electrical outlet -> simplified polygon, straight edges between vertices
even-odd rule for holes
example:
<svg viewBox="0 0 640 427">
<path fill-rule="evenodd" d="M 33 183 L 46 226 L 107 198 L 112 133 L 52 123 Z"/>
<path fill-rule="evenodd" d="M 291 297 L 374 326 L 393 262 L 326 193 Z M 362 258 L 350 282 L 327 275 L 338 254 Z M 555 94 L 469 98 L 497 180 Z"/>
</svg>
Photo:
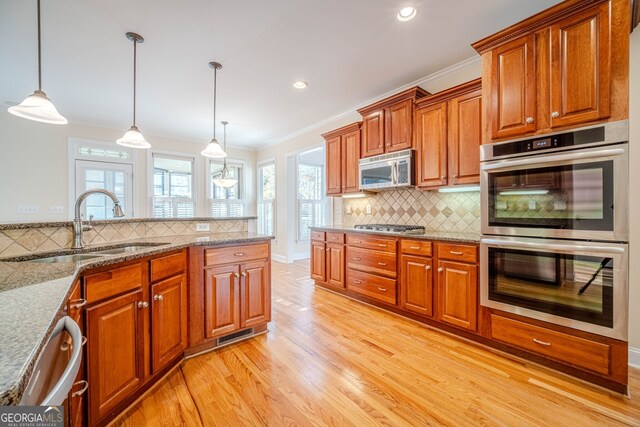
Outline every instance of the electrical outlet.
<svg viewBox="0 0 640 427">
<path fill-rule="evenodd" d="M 352 210 L 351 205 L 347 205 L 346 208 L 346 212 L 347 214 L 351 214 L 352 212 Z"/>
<path fill-rule="evenodd" d="M 369 204 L 367 205 L 366 206 L 366 214 L 371 214 L 372 212 L 372 208 L 370 204 Z"/>
<path fill-rule="evenodd" d="M 35 205 L 19 205 L 17 208 L 17 213 L 20 214 L 35 214 L 39 213 L 39 206 Z"/>
<path fill-rule="evenodd" d="M 530 200 L 528 203 L 529 210 L 535 210 L 536 208 L 536 202 L 534 200 Z"/>
<path fill-rule="evenodd" d="M 210 227 L 208 223 L 197 223 L 196 226 L 196 232 L 206 232 L 210 231 Z"/>
<path fill-rule="evenodd" d="M 557 200 L 559 201 L 554 201 L 554 210 L 565 210 L 567 209 L 566 202 L 561 200 Z"/>
<path fill-rule="evenodd" d="M 62 206 L 57 205 L 53 206 L 51 204 L 48 208 L 49 213 L 54 214 L 63 214 L 64 212 L 64 207 Z"/>
</svg>

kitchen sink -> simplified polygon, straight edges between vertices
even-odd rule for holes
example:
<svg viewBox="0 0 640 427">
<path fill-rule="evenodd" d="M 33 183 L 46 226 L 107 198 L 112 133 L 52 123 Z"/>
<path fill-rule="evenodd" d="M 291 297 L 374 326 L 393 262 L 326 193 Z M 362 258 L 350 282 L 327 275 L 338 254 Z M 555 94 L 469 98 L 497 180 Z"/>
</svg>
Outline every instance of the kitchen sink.
<svg viewBox="0 0 640 427">
<path fill-rule="evenodd" d="M 109 255 L 121 254 L 126 253 L 133 252 L 141 250 L 148 249 L 151 247 L 165 245 L 163 244 L 155 244 L 153 245 L 132 245 L 109 249 L 97 251 L 92 253 L 96 254 Z"/>
<path fill-rule="evenodd" d="M 54 256 L 29 260 L 29 261 L 33 262 L 46 263 L 69 263 L 82 261 L 91 259 L 100 258 L 106 255 L 90 254 L 73 254 L 71 255 L 66 255 Z"/>
</svg>

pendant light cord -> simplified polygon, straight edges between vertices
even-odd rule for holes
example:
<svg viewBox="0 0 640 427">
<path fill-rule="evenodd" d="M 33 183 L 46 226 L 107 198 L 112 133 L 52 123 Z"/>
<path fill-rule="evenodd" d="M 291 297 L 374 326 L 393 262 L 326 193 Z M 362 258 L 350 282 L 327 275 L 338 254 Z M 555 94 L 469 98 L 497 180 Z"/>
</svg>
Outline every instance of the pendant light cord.
<svg viewBox="0 0 640 427">
<path fill-rule="evenodd" d="M 37 25 L 38 47 L 38 90 L 41 91 L 42 89 L 41 56 L 41 25 L 40 0 L 37 0 Z"/>
<path fill-rule="evenodd" d="M 137 41 L 134 37 L 133 43 L 134 47 L 134 55 L 133 78 L 133 125 L 135 128 L 136 124 L 136 75 L 137 53 Z"/>
<path fill-rule="evenodd" d="M 217 67 L 214 67 L 214 82 L 213 95 L 214 99 L 213 108 L 213 138 L 211 139 L 215 140 L 216 134 L 216 111 L 217 89 Z"/>
</svg>

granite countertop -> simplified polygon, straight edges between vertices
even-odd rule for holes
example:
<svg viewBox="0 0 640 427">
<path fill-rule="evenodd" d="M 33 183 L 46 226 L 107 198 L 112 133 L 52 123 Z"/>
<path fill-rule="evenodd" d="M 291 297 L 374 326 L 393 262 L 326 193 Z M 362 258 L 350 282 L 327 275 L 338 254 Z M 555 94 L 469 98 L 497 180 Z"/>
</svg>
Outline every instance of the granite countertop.
<svg viewBox="0 0 640 427">
<path fill-rule="evenodd" d="M 481 237 L 481 233 L 468 233 L 427 230 L 423 233 L 419 234 L 406 233 L 356 229 L 352 227 L 336 226 L 328 226 L 326 227 L 311 227 L 312 230 L 334 232 L 342 232 L 368 234 L 381 235 L 400 237 L 408 239 L 425 240 L 432 240 L 463 243 L 480 243 Z"/>
<path fill-rule="evenodd" d="M 221 233 L 176 236 L 150 237 L 96 247 L 87 246 L 84 250 L 61 250 L 53 252 L 33 254 L 18 257 L 0 258 L 0 356 L 0 406 L 14 405 L 19 403 L 35 363 L 55 324 L 62 315 L 64 306 L 70 295 L 72 285 L 79 274 L 86 270 L 193 246 L 204 246 L 253 242 L 270 240 L 274 237 L 246 232 Z M 29 261 L 38 258 L 121 247 L 141 244 L 145 249 L 114 255 L 104 256 L 83 261 L 51 264 Z"/>
</svg>

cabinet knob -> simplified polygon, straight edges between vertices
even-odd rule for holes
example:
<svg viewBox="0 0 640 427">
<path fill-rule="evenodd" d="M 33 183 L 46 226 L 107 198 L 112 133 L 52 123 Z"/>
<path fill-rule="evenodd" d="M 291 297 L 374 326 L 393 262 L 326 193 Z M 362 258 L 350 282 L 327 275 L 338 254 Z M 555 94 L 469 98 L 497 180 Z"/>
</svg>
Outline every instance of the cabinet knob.
<svg viewBox="0 0 640 427">
<path fill-rule="evenodd" d="M 165 298 L 162 297 L 164 296 L 160 294 L 156 294 L 155 296 L 154 294 L 154 300 L 157 301 L 161 301 Z"/>
<path fill-rule="evenodd" d="M 446 179 L 446 175 L 445 177 L 444 175 L 440 177 L 442 179 L 440 180 L 445 180 Z"/>
<path fill-rule="evenodd" d="M 456 178 L 459 176 L 457 174 L 452 174 L 454 175 L 451 177 Z"/>
<path fill-rule="evenodd" d="M 551 117 L 554 118 L 558 118 L 560 116 L 559 112 L 555 111 L 551 113 Z"/>
<path fill-rule="evenodd" d="M 533 123 L 534 121 L 533 117 L 527 117 L 526 119 L 526 123 L 529 124 Z"/>
<path fill-rule="evenodd" d="M 235 271 L 234 275 L 237 279 L 239 276 L 240 275 L 236 272 Z"/>
<path fill-rule="evenodd" d="M 242 272 L 241 275 L 243 278 L 246 278 L 246 272 Z"/>
<path fill-rule="evenodd" d="M 426 265 L 425 268 L 425 270 L 430 270 L 431 268 L 431 266 L 430 265 Z"/>
<path fill-rule="evenodd" d="M 437 272 L 438 271 L 439 272 L 443 272 L 444 270 L 442 267 L 438 268 Z"/>
<path fill-rule="evenodd" d="M 138 308 L 147 308 L 149 304 L 147 303 L 149 302 L 144 301 L 140 301 L 139 303 L 138 301 L 138 305 L 137 303 Z"/>
</svg>

